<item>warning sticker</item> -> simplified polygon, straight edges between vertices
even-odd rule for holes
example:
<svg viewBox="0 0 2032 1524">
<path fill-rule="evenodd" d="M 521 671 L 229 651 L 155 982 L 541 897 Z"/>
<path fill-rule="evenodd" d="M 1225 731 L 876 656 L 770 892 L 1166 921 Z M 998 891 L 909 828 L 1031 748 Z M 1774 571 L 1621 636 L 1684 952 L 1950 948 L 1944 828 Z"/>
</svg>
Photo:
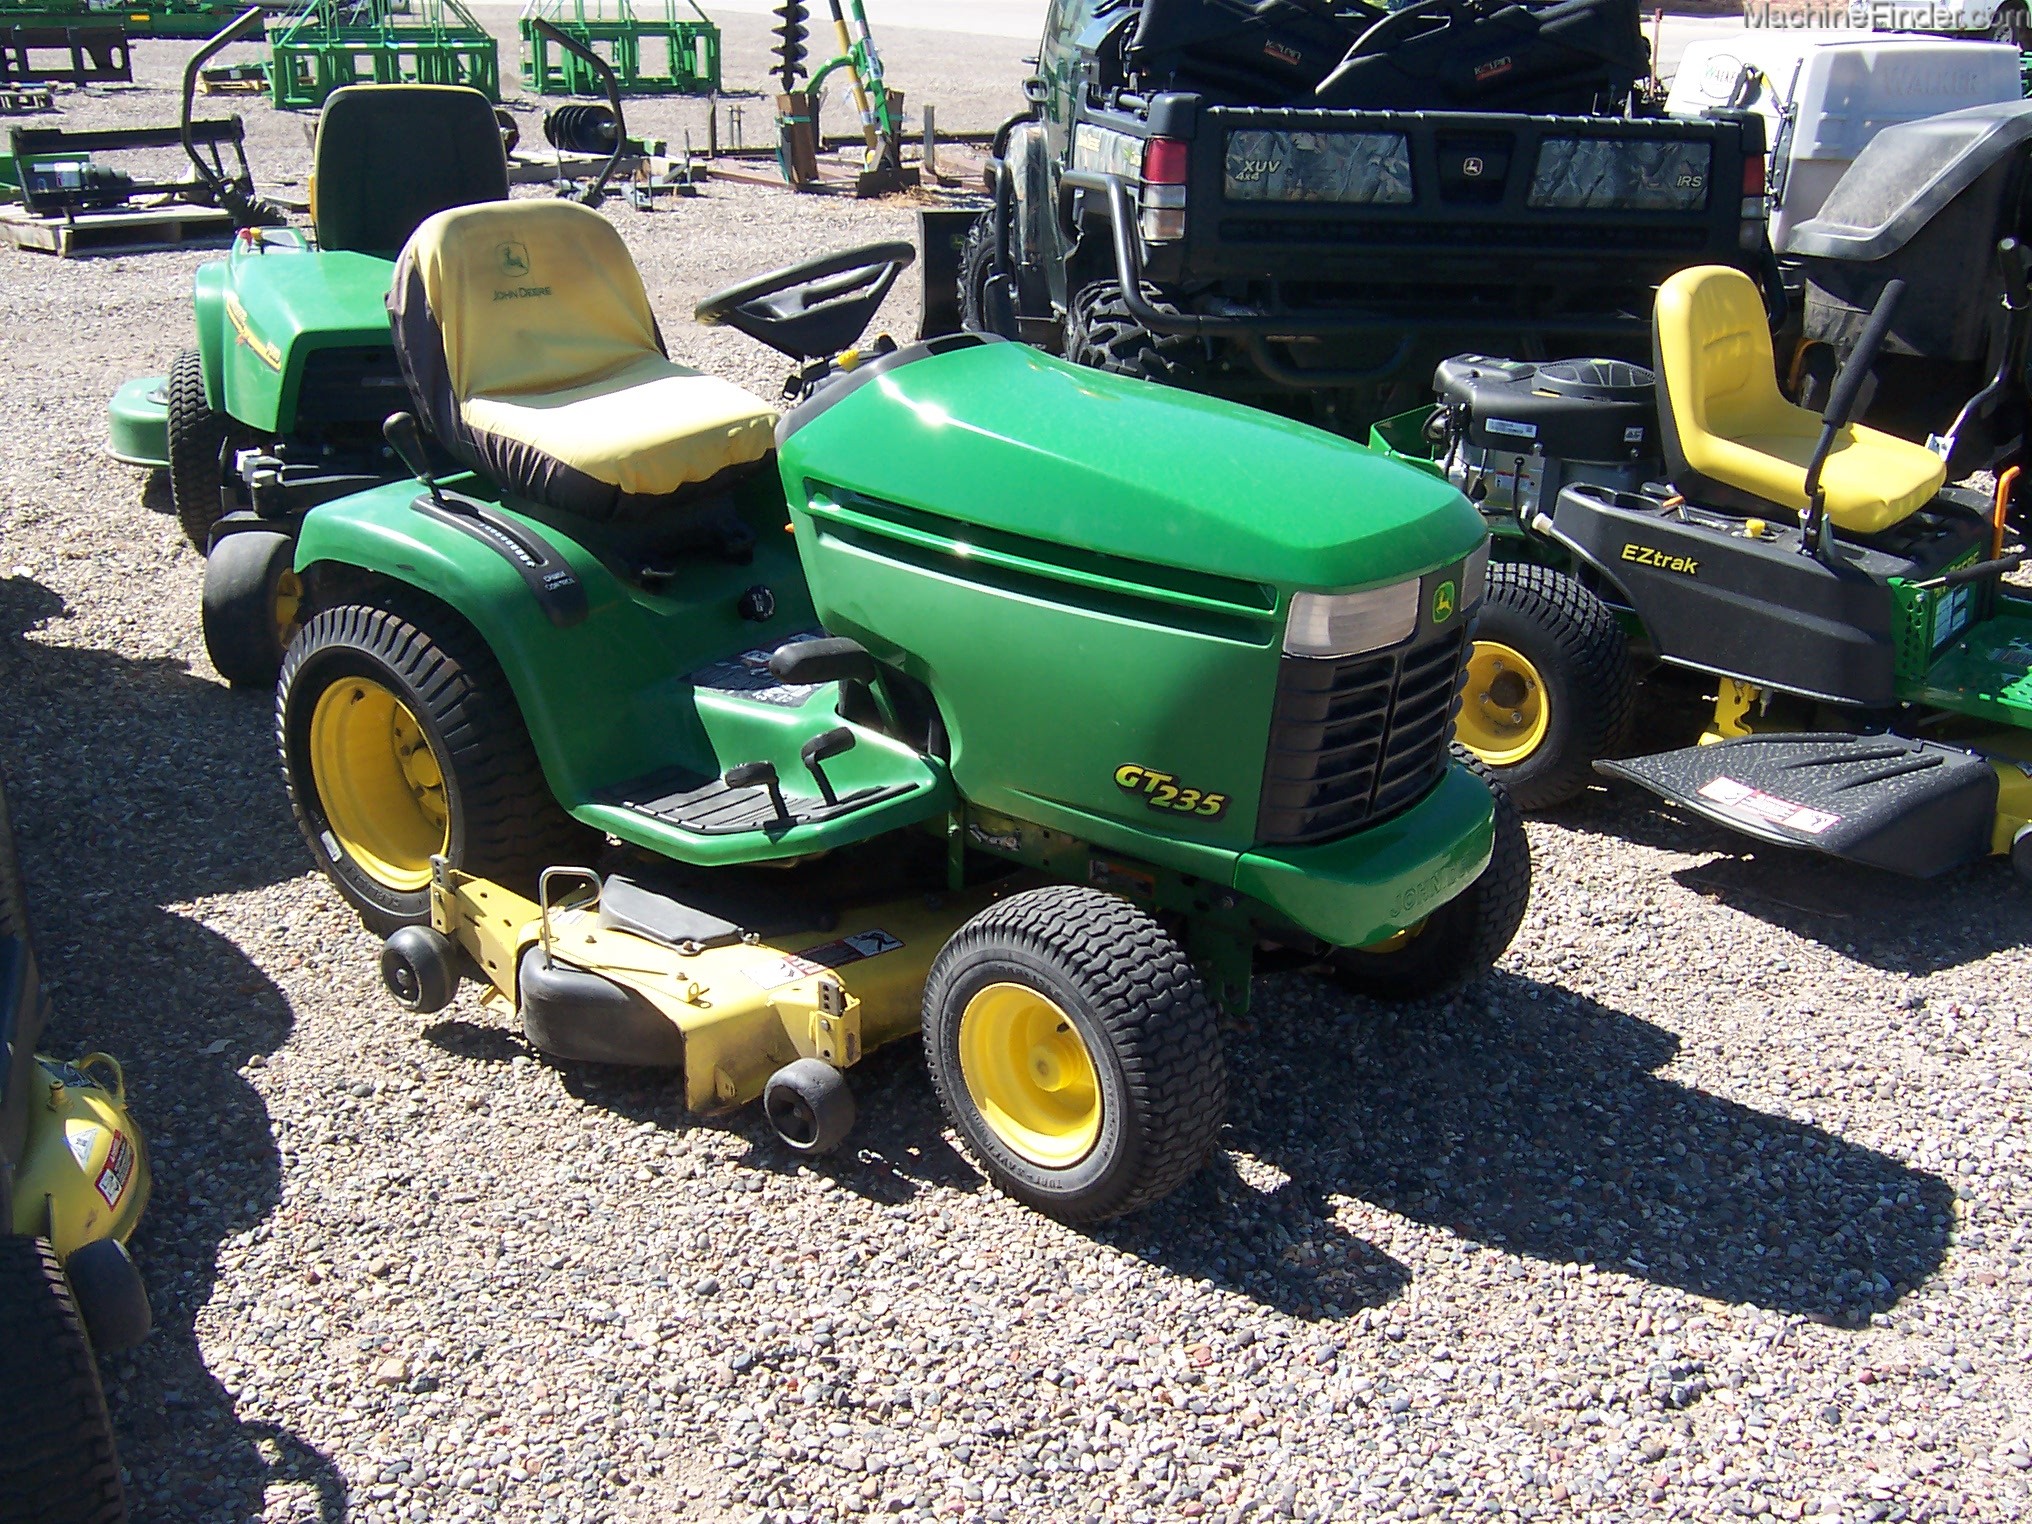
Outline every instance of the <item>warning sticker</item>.
<svg viewBox="0 0 2032 1524">
<path fill-rule="evenodd" d="M 81 1171 L 89 1168 L 90 1158 L 104 1129 L 94 1124 L 73 1122 L 66 1129 L 66 1143 Z"/>
<path fill-rule="evenodd" d="M 97 1190 L 110 1208 L 117 1208 L 132 1176 L 135 1157 L 135 1150 L 122 1133 L 115 1131 L 106 1162 L 96 1181 Z"/>
<path fill-rule="evenodd" d="M 1711 781 L 1699 789 L 1700 796 L 1722 807 L 1724 813 L 1747 821 L 1778 826 L 1815 836 L 1839 823 L 1842 817 L 1769 794 L 1723 775 Z"/>
<path fill-rule="evenodd" d="M 904 942 L 879 928 L 872 928 L 794 954 L 747 966 L 742 970 L 743 976 L 763 989 L 771 989 L 902 948 Z"/>
</svg>

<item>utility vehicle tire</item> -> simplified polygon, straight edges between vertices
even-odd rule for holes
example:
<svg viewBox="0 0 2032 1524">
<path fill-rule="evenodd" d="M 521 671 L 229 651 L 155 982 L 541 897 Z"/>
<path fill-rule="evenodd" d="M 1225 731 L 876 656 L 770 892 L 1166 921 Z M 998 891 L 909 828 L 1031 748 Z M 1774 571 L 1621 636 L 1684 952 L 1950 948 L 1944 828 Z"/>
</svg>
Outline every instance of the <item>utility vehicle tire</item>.
<svg viewBox="0 0 2032 1524">
<path fill-rule="evenodd" d="M 1214 1004 L 1179 942 L 1151 915 L 1119 898 L 1084 886 L 1053 886 L 1020 893 L 983 911 L 960 928 L 933 964 L 924 995 L 923 1038 L 930 1075 L 946 1112 L 974 1159 L 1005 1193 L 1062 1222 L 1089 1222 L 1124 1214 L 1166 1196 L 1200 1168 L 1215 1144 L 1226 1110 L 1226 1078 Z"/>
<path fill-rule="evenodd" d="M 1531 859 L 1521 815 L 1496 774 L 1456 744 L 1455 757 L 1485 782 L 1494 800 L 1494 840 L 1490 864 L 1467 889 L 1404 933 L 1370 949 L 1339 949 L 1328 964 L 1337 981 L 1357 993 L 1385 1001 L 1408 1001 L 1444 994 L 1482 978 L 1511 943 L 1523 919 L 1531 892 Z"/>
<path fill-rule="evenodd" d="M 1455 737 L 1502 780 L 1518 809 L 1545 809 L 1577 797 L 1594 778 L 1592 763 L 1622 745 L 1635 710 L 1636 681 L 1626 636 L 1617 618 L 1597 596 L 1563 573 L 1535 564 L 1499 563 L 1489 568 L 1487 590 L 1468 663 Z"/>
<path fill-rule="evenodd" d="M 168 383 L 167 424 L 167 453 L 172 507 L 189 542 L 202 554 L 208 550 L 211 529 L 221 515 L 222 470 L 220 458 L 228 440 L 239 433 L 229 416 L 214 410 L 206 400 L 201 357 L 196 349 L 181 350 L 173 360 Z"/>
<path fill-rule="evenodd" d="M 10 1235 L 0 1238 L 0 1435 L 0 1518 L 51 1524 L 120 1524 L 128 1518 L 109 1417 L 94 1355 L 63 1271 L 50 1244 L 44 1239 Z"/>
<path fill-rule="evenodd" d="M 274 684 L 290 641 L 300 626 L 304 588 L 293 568 L 295 537 L 278 531 L 247 530 L 224 536 L 208 555 L 201 597 L 201 623 L 208 656 L 219 673 L 235 688 L 269 688 Z"/>
<path fill-rule="evenodd" d="M 431 855 L 443 854 L 457 867 L 532 897 L 544 866 L 588 862 L 597 838 L 566 815 L 550 792 L 507 680 L 485 643 L 451 611 L 413 594 L 393 594 L 381 606 L 343 605 L 316 613 L 290 647 L 277 685 L 277 737 L 292 813 L 315 858 L 369 928 L 383 935 L 427 920 Z"/>
<path fill-rule="evenodd" d="M 2028 21 L 2028 9 L 2024 4 L 2008 3 L 1999 7 L 1994 16 L 1989 32 L 1990 40 L 2009 43 L 2023 52 L 2032 49 L 2032 21 Z"/>
<path fill-rule="evenodd" d="M 981 214 L 970 226 L 962 247 L 959 280 L 959 293 L 962 327 L 971 332 L 992 333 L 1001 331 L 992 319 L 990 303 L 990 285 L 996 278 L 993 273 L 994 256 L 993 213 Z M 1013 317 L 1013 291 L 1009 291 L 1011 314 Z"/>
<path fill-rule="evenodd" d="M 1074 297 L 1067 327 L 1066 357 L 1074 363 L 1188 390 L 1205 391 L 1209 381 L 1209 361 L 1203 341 L 1190 335 L 1160 335 L 1144 327 L 1131 314 L 1115 282 L 1101 282 L 1082 288 Z M 1144 286 L 1144 296 L 1160 309 L 1167 305 L 1151 286 Z"/>
</svg>

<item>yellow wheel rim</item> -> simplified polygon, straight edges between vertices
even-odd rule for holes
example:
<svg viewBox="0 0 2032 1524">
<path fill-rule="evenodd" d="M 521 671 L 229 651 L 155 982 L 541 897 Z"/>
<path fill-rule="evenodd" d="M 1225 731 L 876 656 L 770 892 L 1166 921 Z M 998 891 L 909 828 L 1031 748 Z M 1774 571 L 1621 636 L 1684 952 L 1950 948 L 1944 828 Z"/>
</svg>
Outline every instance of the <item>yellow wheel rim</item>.
<svg viewBox="0 0 2032 1524">
<path fill-rule="evenodd" d="M 279 648 L 286 651 L 300 627 L 303 590 L 301 579 L 293 570 L 285 570 L 278 576 L 272 602 L 272 614 L 277 632 Z"/>
<path fill-rule="evenodd" d="M 1469 658 L 1462 706 L 1456 728 L 1457 739 L 1481 760 L 1492 766 L 1512 766 L 1530 757 L 1545 739 L 1550 713 L 1541 676 L 1534 664 L 1513 648 L 1497 641 L 1477 640 Z"/>
<path fill-rule="evenodd" d="M 1419 936 L 1426 927 L 1429 917 L 1423 918 L 1376 943 L 1363 945 L 1354 950 L 1362 953 L 1376 955 L 1385 955 L 1397 952 Z"/>
<path fill-rule="evenodd" d="M 413 892 L 429 884 L 431 856 L 447 850 L 448 816 L 442 769 L 411 710 L 387 688 L 371 679 L 346 676 L 320 693 L 311 718 L 309 751 L 314 784 L 330 830 L 343 851 L 370 877 L 396 891 Z"/>
<path fill-rule="evenodd" d="M 1089 1154 L 1099 1134 L 1102 1110 L 1098 1081 L 1092 1057 L 1069 1016 L 1054 1002 L 1029 986 L 997 982 L 974 994 L 960 1018 L 958 1045 L 962 1076 L 975 1109 L 1003 1143 L 1022 1158 L 1048 1169 L 1069 1169 Z"/>
</svg>

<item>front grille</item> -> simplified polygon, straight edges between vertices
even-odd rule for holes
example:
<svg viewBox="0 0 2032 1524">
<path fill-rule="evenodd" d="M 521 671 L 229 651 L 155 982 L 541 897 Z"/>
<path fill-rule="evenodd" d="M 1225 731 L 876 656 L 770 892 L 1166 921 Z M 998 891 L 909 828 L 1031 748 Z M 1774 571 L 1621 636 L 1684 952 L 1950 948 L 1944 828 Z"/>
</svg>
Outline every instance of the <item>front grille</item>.
<svg viewBox="0 0 2032 1524">
<path fill-rule="evenodd" d="M 1258 840 L 1268 844 L 1307 843 L 1333 839 L 1402 811 L 1417 801 L 1445 769 L 1472 620 L 1456 620 L 1438 630 L 1424 628 L 1412 641 L 1391 651 L 1328 660 L 1286 656 L 1281 661 L 1258 823 Z"/>
</svg>

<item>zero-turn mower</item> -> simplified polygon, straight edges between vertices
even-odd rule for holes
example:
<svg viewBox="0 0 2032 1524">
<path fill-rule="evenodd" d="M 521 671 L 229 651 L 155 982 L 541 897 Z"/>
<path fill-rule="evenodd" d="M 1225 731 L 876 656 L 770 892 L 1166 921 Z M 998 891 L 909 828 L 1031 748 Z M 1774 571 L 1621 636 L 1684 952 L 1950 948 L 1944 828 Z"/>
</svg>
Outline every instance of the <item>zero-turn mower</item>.
<svg viewBox="0 0 2032 1524">
<path fill-rule="evenodd" d="M 0 1436 L 0 1518 L 57 1524 L 115 1524 L 127 1516 L 112 1432 L 94 1353 L 123 1350 L 145 1337 L 152 1323 L 145 1289 L 125 1246 L 145 1206 L 152 1185 L 146 1147 L 126 1108 L 124 1079 L 115 1060 L 95 1053 L 72 1063 L 37 1054 L 46 1004 L 29 935 L 14 840 L 0 794 Z"/>
<path fill-rule="evenodd" d="M 1216 1006 L 1241 1007 L 1259 950 L 1274 949 L 1382 996 L 1431 995 L 1483 974 L 1520 925 L 1531 869 L 1517 812 L 1449 742 L 1462 659 L 1483 591 L 1486 533 L 1458 491 L 1303 424 L 1095 372 L 981 334 L 853 347 L 914 251 L 905 243 L 849 250 L 762 276 L 705 300 L 698 319 L 734 326 L 795 360 L 787 411 L 668 360 L 639 275 L 611 223 L 568 202 L 518 201 L 444 211 L 421 224 L 399 260 L 389 305 L 416 415 L 390 418 L 387 434 L 418 476 L 311 509 L 294 554 L 306 612 L 278 679 L 278 740 L 292 809 L 320 867 L 386 940 L 383 975 L 405 1004 L 434 1011 L 474 972 L 552 1055 L 680 1067 L 687 1106 L 713 1112 L 756 1099 L 793 1149 L 830 1147 L 853 1117 L 843 1072 L 873 1047 L 921 1029 L 934 1088 L 972 1153 L 1007 1192 L 1062 1219 L 1101 1219 L 1163 1196 L 1195 1170 L 1216 1140 L 1226 1093 Z M 465 473 L 433 477 L 424 431 Z"/>
<path fill-rule="evenodd" d="M 1655 370 L 1614 361 L 1515 362 L 1463 355 L 1439 367 L 1439 407 L 1379 425 L 1375 447 L 1405 458 L 1423 449 L 1433 470 L 1461 484 L 1489 516 L 1500 547 L 1466 682 L 1458 733 L 1529 808 L 1573 797 L 1595 770 L 1636 782 L 1697 814 L 1760 839 L 1923 877 L 1993 854 L 2032 877 L 2032 595 L 2004 581 L 2024 561 L 2005 519 L 2014 469 L 1989 493 L 1944 485 L 1952 436 L 1923 446 L 1851 421 L 1907 289 L 1888 278 L 1818 413 L 1782 395 L 1762 298 L 1745 275 L 1711 265 L 1680 272 L 1660 287 L 1654 319 Z M 1621 758 L 1630 740 L 1636 657 L 1704 677 L 1719 693 L 1703 745 Z M 2008 239 L 1998 245 L 2002 316 L 2015 324 L 2028 309 L 2026 250 Z M 2000 346 L 2016 366 L 2023 346 Z"/>
</svg>

